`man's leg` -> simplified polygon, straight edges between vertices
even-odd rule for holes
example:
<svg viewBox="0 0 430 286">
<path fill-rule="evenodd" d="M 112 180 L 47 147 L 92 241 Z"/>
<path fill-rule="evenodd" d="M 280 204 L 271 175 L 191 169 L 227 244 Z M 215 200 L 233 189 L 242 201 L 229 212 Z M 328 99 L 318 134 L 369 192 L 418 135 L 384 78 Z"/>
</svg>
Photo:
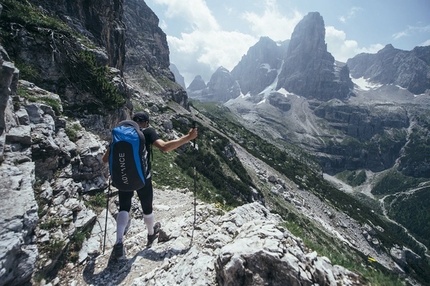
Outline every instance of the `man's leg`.
<svg viewBox="0 0 430 286">
<path fill-rule="evenodd" d="M 115 243 L 113 251 L 114 257 L 117 260 L 125 258 L 125 251 L 123 243 L 123 238 L 127 225 L 129 221 L 129 212 L 131 208 L 131 202 L 134 192 L 129 192 L 119 191 L 119 212 L 116 219 L 117 225 L 116 243 Z"/>
<path fill-rule="evenodd" d="M 129 221 L 129 212 L 125 211 L 120 211 L 118 214 L 116 222 L 117 222 L 117 228 L 116 243 L 121 243 L 123 242 L 123 238 L 125 231 L 126 228 Z"/>
<path fill-rule="evenodd" d="M 143 213 L 144 222 L 147 228 L 148 232 L 148 239 L 147 246 L 151 245 L 153 241 L 157 238 L 158 233 L 162 225 L 158 221 L 156 224 L 153 212 L 153 190 L 152 181 L 150 177 L 146 182 L 145 186 L 141 189 L 137 191 L 142 207 Z"/>
</svg>

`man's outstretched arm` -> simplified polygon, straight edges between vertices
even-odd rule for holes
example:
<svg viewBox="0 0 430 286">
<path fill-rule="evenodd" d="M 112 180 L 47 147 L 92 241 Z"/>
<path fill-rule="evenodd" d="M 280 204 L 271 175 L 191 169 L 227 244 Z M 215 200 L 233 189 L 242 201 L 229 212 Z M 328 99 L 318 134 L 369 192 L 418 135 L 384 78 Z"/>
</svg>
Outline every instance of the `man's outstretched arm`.
<svg viewBox="0 0 430 286">
<path fill-rule="evenodd" d="M 152 144 L 159 149 L 164 152 L 167 152 L 175 149 L 192 140 L 196 138 L 198 133 L 196 128 L 192 128 L 188 133 L 188 134 L 181 137 L 180 138 L 168 141 L 165 141 L 161 139 L 158 139 Z"/>
</svg>

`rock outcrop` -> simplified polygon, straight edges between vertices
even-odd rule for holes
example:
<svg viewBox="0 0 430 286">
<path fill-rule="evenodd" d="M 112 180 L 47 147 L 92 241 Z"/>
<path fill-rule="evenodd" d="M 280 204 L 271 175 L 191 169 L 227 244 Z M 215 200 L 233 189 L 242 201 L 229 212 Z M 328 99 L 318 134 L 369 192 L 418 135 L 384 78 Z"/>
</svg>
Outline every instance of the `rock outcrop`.
<svg viewBox="0 0 430 286">
<path fill-rule="evenodd" d="M 165 285 L 300 285 L 340 285 L 363 285 L 364 279 L 359 275 L 339 266 L 332 264 L 328 258 L 318 256 L 318 254 L 305 246 L 302 240 L 296 237 L 280 225 L 282 221 L 279 216 L 272 214 L 261 204 L 256 202 L 244 205 L 226 213 L 212 205 L 203 204 L 198 200 L 195 228 L 193 227 L 194 217 L 191 203 L 193 198 L 189 190 L 156 190 L 163 195 L 155 199 L 157 218 L 162 223 L 162 230 L 158 240 L 151 248 L 143 249 L 141 245 L 146 233 L 140 219 L 132 219 L 125 243 L 128 260 L 116 263 L 110 260 L 110 253 L 101 254 L 96 252 L 79 266 L 70 271 L 61 271 L 58 278 L 64 282 L 80 284 L 97 284 L 104 285 L 108 283 L 130 285 L 160 284 Z M 136 208 L 138 217 L 142 214 Z M 133 205 L 138 205 L 138 201 L 133 201 Z M 100 215 L 100 224 L 104 218 Z"/>
<path fill-rule="evenodd" d="M 228 70 L 223 67 L 219 67 L 216 72 L 212 75 L 210 80 L 207 85 L 208 89 L 208 92 L 206 96 L 207 100 L 212 101 L 225 102 L 233 98 L 236 98 L 240 93 L 240 86 Z"/>
<path fill-rule="evenodd" d="M 386 84 L 392 84 L 400 86 L 415 94 L 421 94 L 430 88 L 430 76 L 428 72 L 430 65 L 430 46 L 424 47 L 416 47 L 411 51 L 406 51 L 395 49 L 390 43 L 375 54 L 362 53 L 348 60 L 347 64 L 350 69 L 351 75 L 355 78 L 365 78 L 372 82 Z"/>
<path fill-rule="evenodd" d="M 203 79 L 200 75 L 197 75 L 193 80 L 188 87 L 188 90 L 192 91 L 190 92 L 202 90 L 206 88 L 207 87 L 206 84 Z"/>
<path fill-rule="evenodd" d="M 216 72 L 212 75 L 210 80 L 206 85 L 203 79 L 199 75 L 195 77 L 187 89 L 189 96 L 196 99 L 204 101 L 225 102 L 240 95 L 240 88 L 239 84 L 233 77 L 229 71 L 223 67 L 219 67 Z"/>
<path fill-rule="evenodd" d="M 14 105 L 10 96 L 16 94 L 18 76 L 19 72 L 10 61 L 2 46 L 0 57 L 1 68 L 0 87 L 0 193 L 2 200 L 2 215 L 0 219 L 0 284 L 19 285 L 30 280 L 34 271 L 38 253 L 34 231 L 38 222 L 38 206 L 36 202 L 33 187 L 35 180 L 35 165 L 32 161 L 30 148 L 31 142 L 29 126 L 21 126 L 13 113 Z"/>
<path fill-rule="evenodd" d="M 248 50 L 247 54 L 243 56 L 241 60 L 234 68 L 231 72 L 231 75 L 239 82 L 242 94 L 250 93 L 253 96 L 258 94 L 264 90 L 268 86 L 274 82 L 278 74 L 278 70 L 281 66 L 283 56 L 288 46 L 288 41 L 281 44 L 278 44 L 269 38 L 267 37 L 261 37 L 257 43 Z"/>
<path fill-rule="evenodd" d="M 166 38 L 166 34 L 158 27 L 159 20 L 152 10 L 142 1 L 132 0 L 124 2 L 124 21 L 127 28 L 126 32 L 128 39 L 126 43 L 127 51 L 127 55 L 125 67 L 125 72 L 131 72 L 142 69 L 147 71 L 155 76 L 163 75 L 168 77 L 174 81 L 173 75 L 170 71 L 169 67 L 170 63 L 169 56 L 169 50 Z"/>
<path fill-rule="evenodd" d="M 188 96 L 184 88 L 175 82 L 175 77 L 169 67 L 170 65 L 169 50 L 165 33 L 161 29 L 158 25 L 159 19 L 152 10 L 148 7 L 144 1 L 136 0 L 124 1 L 124 22 L 126 29 L 127 41 L 125 41 L 126 49 L 124 72 L 128 82 L 137 86 L 141 86 L 145 90 L 164 98 L 169 98 L 180 104 L 185 108 L 188 108 Z M 152 77 L 154 80 L 147 80 Z M 147 79 L 142 82 L 142 78 Z M 155 89 L 153 85 L 157 86 Z"/>
<path fill-rule="evenodd" d="M 351 96 L 351 91 L 353 84 L 349 77 L 349 71 L 347 66 L 336 66 L 333 56 L 327 51 L 327 47 L 325 41 L 325 30 L 324 21 L 321 15 L 317 12 L 313 12 L 308 14 L 298 23 L 293 32 L 279 77 L 277 85 L 277 89 L 283 88 L 298 95 L 303 96 L 309 99 L 316 99 L 326 101 L 335 98 L 344 100 Z"/>
<path fill-rule="evenodd" d="M 185 83 L 184 78 L 181 74 L 177 67 L 172 62 L 170 65 L 170 69 L 174 75 L 175 79 L 175 82 L 179 84 L 185 91 L 186 87 Z"/>
<path fill-rule="evenodd" d="M 102 140 L 91 133 L 86 132 L 78 122 L 73 123 L 71 127 L 64 118 L 57 117 L 52 107 L 43 103 L 29 102 L 24 98 L 15 95 L 9 98 L 5 118 L 7 128 L 2 136 L 4 149 L 2 153 L 3 160 L 0 164 L 0 190 L 4 203 L 2 210 L 4 214 L 0 220 L 1 230 L 0 264 L 2 268 L 0 272 L 0 285 L 20 285 L 30 280 L 37 267 L 40 272 L 47 272 L 58 266 L 57 261 L 64 252 L 70 246 L 76 233 L 93 225 L 96 215 L 83 204 L 78 198 L 87 192 L 106 188 L 107 170 L 100 158 L 105 150 Z M 30 83 L 20 80 L 19 88 L 23 94 L 35 94 L 43 99 L 54 94 L 36 87 Z M 74 142 L 69 138 L 71 130 L 75 130 Z"/>
</svg>

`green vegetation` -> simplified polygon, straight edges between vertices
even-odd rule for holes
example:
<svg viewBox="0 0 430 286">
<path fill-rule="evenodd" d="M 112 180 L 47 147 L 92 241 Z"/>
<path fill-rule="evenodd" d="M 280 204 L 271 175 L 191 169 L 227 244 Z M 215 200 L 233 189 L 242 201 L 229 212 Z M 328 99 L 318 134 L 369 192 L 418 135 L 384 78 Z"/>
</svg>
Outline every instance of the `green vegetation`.
<svg viewBox="0 0 430 286">
<path fill-rule="evenodd" d="M 82 128 L 80 124 L 76 123 L 71 124 L 68 122 L 67 122 L 65 130 L 66 134 L 68 137 L 72 142 L 76 142 L 78 139 L 78 130 L 79 132 Z"/>
<path fill-rule="evenodd" d="M 166 87 L 174 90 L 180 88 L 180 85 L 176 83 L 177 82 L 171 80 L 165 76 L 162 75 L 156 78 L 156 79 L 159 84 L 164 88 L 166 88 Z"/>
<path fill-rule="evenodd" d="M 63 224 L 63 220 L 59 219 L 56 219 L 54 218 L 50 220 L 49 221 L 40 223 L 39 225 L 40 229 L 48 230 L 53 228 L 61 226 Z"/>
<path fill-rule="evenodd" d="M 370 204 L 336 189 L 323 179 L 319 168 L 313 165 L 311 156 L 293 154 L 288 150 L 284 150 L 269 143 L 255 134 L 246 130 L 239 124 L 235 123 L 234 115 L 230 113 L 228 109 L 215 104 L 193 102 L 193 106 L 206 116 L 212 119 L 219 130 L 232 138 L 254 156 L 265 162 L 292 180 L 301 188 L 310 191 L 318 197 L 358 221 L 381 227 L 382 231 L 376 230 L 379 239 L 387 252 L 394 245 L 401 242 L 417 253 L 423 255 L 423 249 L 400 227 L 388 221 L 376 214 L 380 211 L 379 207 L 374 212 L 371 207 L 374 203 Z M 266 192 L 264 197 L 267 204 L 287 221 L 303 226 L 302 218 L 292 212 L 285 203 L 278 199 L 272 194 Z M 397 277 L 390 278 L 391 274 L 384 272 L 382 265 L 377 272 L 360 270 L 366 278 L 378 285 L 397 285 Z M 420 280 L 430 277 L 430 273 L 425 270 L 429 265 L 428 261 L 411 262 L 409 271 L 415 277 Z M 315 229 L 306 222 L 306 227 L 302 227 L 307 233 L 300 237 L 314 237 L 314 247 L 322 246 L 328 244 L 320 235 L 314 235 Z M 359 269 L 360 264 L 367 262 L 367 258 L 355 259 L 341 253 L 336 261 L 348 268 L 350 261 L 354 260 L 355 266 L 351 269 Z M 352 174 L 350 179 L 357 183 L 365 181 L 365 172 Z M 359 142 L 351 139 L 348 145 L 360 144 Z M 200 139 L 200 129 L 199 132 L 199 140 L 217 140 L 212 137 L 210 138 Z M 386 278 L 389 282 L 385 283 Z"/>
<path fill-rule="evenodd" d="M 52 259 L 54 259 L 60 255 L 64 248 L 65 244 L 65 242 L 64 241 L 54 240 L 52 241 L 43 248 L 44 252 L 48 254 L 48 256 Z"/>
<path fill-rule="evenodd" d="M 395 220 L 405 226 L 430 249 L 430 238 L 428 235 L 430 232 L 430 213 L 429 209 L 430 203 L 430 186 L 416 191 L 411 194 L 399 194 L 386 199 L 385 201 L 388 208 L 388 215 Z"/>
<path fill-rule="evenodd" d="M 70 261 L 75 263 L 78 261 L 79 255 L 79 251 L 81 250 L 83 243 L 85 239 L 90 237 L 92 226 L 89 228 L 78 230 L 75 231 L 72 236 L 70 242 L 67 246 L 66 252 L 63 254 L 64 258 L 63 264 Z"/>
<path fill-rule="evenodd" d="M 31 102 L 33 102 L 42 103 L 52 107 L 53 110 L 57 116 L 61 115 L 61 104 L 60 100 L 53 97 L 50 97 L 45 94 L 39 94 L 35 91 L 31 90 L 26 87 L 22 85 L 18 85 L 17 94 L 21 97 L 26 99 Z"/>
<path fill-rule="evenodd" d="M 96 194 L 85 197 L 85 201 L 84 202 L 87 207 L 96 210 L 98 214 L 101 211 L 105 208 L 106 208 L 106 202 L 107 196 L 103 191 L 101 192 L 97 192 Z"/>
<path fill-rule="evenodd" d="M 86 108 L 91 109 L 94 113 L 99 113 L 99 106 L 103 106 L 108 110 L 113 110 L 125 104 L 125 100 L 111 80 L 111 76 L 107 66 L 97 66 L 95 54 L 90 51 L 83 51 L 76 55 L 75 59 L 70 61 L 68 68 L 68 72 L 71 76 L 71 80 L 79 86 L 84 91 L 94 94 L 98 100 L 97 102 L 85 103 Z"/>
<path fill-rule="evenodd" d="M 430 125 L 430 119 L 424 120 L 423 118 L 420 123 L 424 126 L 420 128 L 413 128 L 412 132 L 409 137 L 409 141 L 405 148 L 405 154 L 400 160 L 400 168 L 402 173 L 409 176 L 419 177 L 430 178 L 430 130 L 426 126 Z"/>
<path fill-rule="evenodd" d="M 420 183 L 426 180 L 422 179 L 418 179 L 406 176 L 399 172 L 395 170 L 390 170 L 377 182 L 372 190 L 372 194 L 377 195 L 384 195 L 393 194 L 406 191 L 407 190 L 418 185 Z"/>
<path fill-rule="evenodd" d="M 160 78 L 156 80 L 156 79 L 153 78 L 151 74 L 144 69 L 140 69 L 142 70 L 135 70 L 134 72 L 137 79 L 138 80 L 134 80 L 134 83 L 140 86 L 145 90 L 150 93 L 157 94 L 163 91 L 163 88 L 157 80 L 160 80 L 161 83 L 165 81 L 165 79 Z"/>
<path fill-rule="evenodd" d="M 22 61 L 18 60 L 15 63 L 16 68 L 18 69 L 20 74 L 20 78 L 26 79 L 28 81 L 32 82 L 36 82 L 40 81 L 40 71 L 38 71 L 37 67 L 32 66 Z"/>
<path fill-rule="evenodd" d="M 64 31 L 71 32 L 71 29 L 64 23 L 60 21 L 56 18 L 43 12 L 37 5 L 31 5 L 28 1 L 12 0 L 2 0 L 3 11 L 1 16 L 5 22 L 16 23 L 22 25 L 28 29 L 33 29 L 42 28 L 58 30 Z"/>
<path fill-rule="evenodd" d="M 289 230 L 293 234 L 298 237 L 301 237 L 306 246 L 317 252 L 319 256 L 324 256 L 330 259 L 331 263 L 334 265 L 340 265 L 350 270 L 361 274 L 367 281 L 359 281 L 364 285 L 404 285 L 401 278 L 397 275 L 391 273 L 378 263 L 369 261 L 364 255 L 348 247 L 336 238 L 328 236 L 325 232 L 320 230 L 309 220 L 301 218 L 292 219 L 290 214 L 290 219 L 281 225 Z"/>
<path fill-rule="evenodd" d="M 335 176 L 353 187 L 358 186 L 365 182 L 367 178 L 366 174 L 364 170 L 358 171 L 360 172 L 354 171 L 345 170 Z"/>
</svg>

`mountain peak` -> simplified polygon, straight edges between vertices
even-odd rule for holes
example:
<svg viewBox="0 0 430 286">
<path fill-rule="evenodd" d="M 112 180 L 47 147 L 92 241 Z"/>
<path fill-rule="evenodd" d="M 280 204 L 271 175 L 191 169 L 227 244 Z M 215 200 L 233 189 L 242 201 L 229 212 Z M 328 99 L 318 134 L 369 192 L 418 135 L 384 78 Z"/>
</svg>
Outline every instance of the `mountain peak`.
<svg viewBox="0 0 430 286">
<path fill-rule="evenodd" d="M 197 75 L 188 87 L 188 89 L 192 91 L 201 90 L 206 88 L 206 84 L 202 78 L 201 75 Z"/>
<path fill-rule="evenodd" d="M 322 52 L 327 52 L 327 48 L 325 42 L 325 26 L 323 18 L 318 12 L 311 12 L 304 17 L 296 26 L 292 34 L 287 57 L 297 53 L 301 54 L 305 53 L 309 53 L 316 50 L 320 50 Z"/>
<path fill-rule="evenodd" d="M 312 12 L 308 14 L 298 23 L 293 32 L 286 56 L 284 60 L 284 65 L 279 77 L 277 89 L 284 88 L 289 91 L 308 98 L 314 98 L 326 101 L 334 98 L 345 99 L 349 96 L 353 84 L 349 78 L 349 72 L 347 66 L 337 71 L 334 67 L 334 58 L 327 50 L 327 46 L 325 42 L 325 27 L 323 17 L 317 12 Z M 326 87 L 321 90 L 321 86 Z"/>
</svg>

